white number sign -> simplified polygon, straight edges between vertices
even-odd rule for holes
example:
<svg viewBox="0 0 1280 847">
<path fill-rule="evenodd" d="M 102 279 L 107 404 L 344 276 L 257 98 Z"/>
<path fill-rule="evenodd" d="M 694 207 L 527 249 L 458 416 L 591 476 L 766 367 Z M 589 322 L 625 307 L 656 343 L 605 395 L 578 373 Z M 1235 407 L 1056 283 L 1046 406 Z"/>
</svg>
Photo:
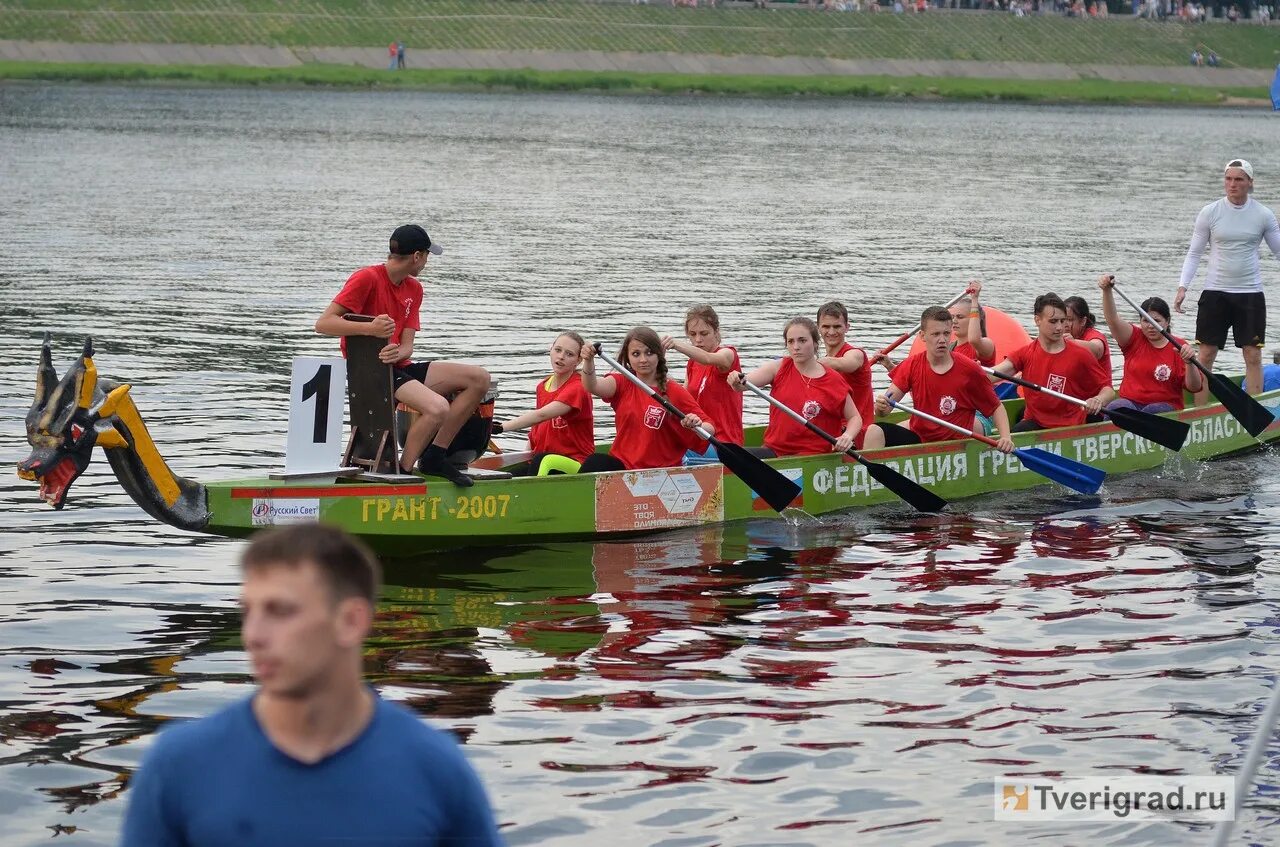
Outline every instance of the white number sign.
<svg viewBox="0 0 1280 847">
<path fill-rule="evenodd" d="M 293 361 L 288 432 L 286 448 L 286 473 L 309 473 L 337 470 L 342 452 L 341 440 L 346 393 L 346 360 L 339 357 L 328 358 L 298 357 Z"/>
</svg>

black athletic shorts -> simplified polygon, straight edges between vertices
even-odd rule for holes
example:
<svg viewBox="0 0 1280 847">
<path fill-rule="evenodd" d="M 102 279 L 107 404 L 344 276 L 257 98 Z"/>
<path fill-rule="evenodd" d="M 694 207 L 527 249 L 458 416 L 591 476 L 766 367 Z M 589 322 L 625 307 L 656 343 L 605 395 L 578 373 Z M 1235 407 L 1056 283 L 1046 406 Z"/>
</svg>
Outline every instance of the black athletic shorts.
<svg viewBox="0 0 1280 847">
<path fill-rule="evenodd" d="M 392 370 L 393 380 L 393 394 L 406 383 L 413 381 L 420 382 L 425 384 L 430 362 L 411 362 L 403 367 L 394 366 Z"/>
<path fill-rule="evenodd" d="M 884 433 L 886 447 L 902 446 L 922 443 L 920 436 L 910 429 L 896 424 L 888 423 L 877 423 Z"/>
<path fill-rule="evenodd" d="M 1200 294 L 1196 324 L 1196 338 L 1201 343 L 1220 348 L 1225 346 L 1228 326 L 1232 329 L 1234 344 L 1238 349 L 1253 346 L 1262 347 L 1265 343 L 1266 307 L 1264 294 L 1260 292 L 1234 293 L 1207 290 Z"/>
</svg>

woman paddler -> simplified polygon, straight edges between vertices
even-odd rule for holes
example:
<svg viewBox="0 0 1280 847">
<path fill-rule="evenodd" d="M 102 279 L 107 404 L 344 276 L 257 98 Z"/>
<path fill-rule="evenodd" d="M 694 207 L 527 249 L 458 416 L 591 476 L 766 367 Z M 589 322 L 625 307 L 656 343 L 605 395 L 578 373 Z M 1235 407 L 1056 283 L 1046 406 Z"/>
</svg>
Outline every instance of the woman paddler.
<svg viewBox="0 0 1280 847">
<path fill-rule="evenodd" d="M 1194 348 L 1180 339 L 1180 349 L 1169 342 L 1156 326 L 1143 319 L 1136 325 L 1123 320 L 1117 310 L 1112 289 L 1114 275 L 1102 275 L 1098 284 L 1101 290 L 1104 318 L 1124 358 L 1123 376 L 1117 399 L 1106 405 L 1108 409 L 1133 409 L 1154 414 L 1185 408 L 1184 389 L 1193 393 L 1202 390 L 1203 381 L 1199 369 L 1187 367 L 1187 362 L 1196 355 Z M 1140 307 L 1165 329 L 1169 328 L 1171 318 L 1169 306 L 1161 297 L 1150 297 Z"/>
<path fill-rule="evenodd" d="M 974 280 L 969 283 L 965 295 L 949 308 L 953 324 L 955 342 L 951 352 L 957 356 L 962 356 L 987 367 L 993 367 L 996 363 L 996 345 L 987 335 L 985 311 L 978 300 L 982 287 L 980 281 Z"/>
<path fill-rule="evenodd" d="M 1096 328 L 1096 319 L 1085 300 L 1078 296 L 1071 296 L 1064 299 L 1067 311 L 1068 325 L 1068 340 L 1080 344 L 1089 350 L 1102 365 L 1108 375 L 1112 374 L 1112 362 L 1109 344 L 1104 334 Z"/>
<path fill-rule="evenodd" d="M 735 347 L 722 344 L 718 315 L 711 305 L 700 305 L 689 309 L 685 319 L 686 342 L 667 336 L 661 338 L 664 351 L 675 350 L 687 356 L 685 386 L 706 413 L 720 441 L 741 445 L 743 441 L 743 406 L 741 394 L 731 389 L 727 382 L 728 373 L 742 368 Z M 718 461 L 715 448 L 706 443 L 704 452 L 692 449 L 684 458 L 684 464 L 699 464 Z"/>
<path fill-rule="evenodd" d="M 743 379 L 758 387 L 771 386 L 771 395 L 781 403 L 801 415 L 823 431 L 837 437 L 834 446 L 781 411 L 772 407 L 764 438 L 765 450 L 752 450 L 768 457 L 848 451 L 863 428 L 862 420 L 843 375 L 827 367 L 817 357 L 820 331 L 814 321 L 803 317 L 794 317 L 783 327 L 787 356 L 764 364 L 745 374 L 734 372 L 729 375 L 729 385 L 740 391 L 745 390 Z"/>
<path fill-rule="evenodd" d="M 617 356 L 619 363 L 657 393 L 664 395 L 678 409 L 685 413 L 683 418 L 676 419 L 660 404 L 623 375 L 617 373 L 596 377 L 594 351 L 591 345 L 583 345 L 582 379 L 587 391 L 611 404 L 615 412 L 616 437 L 608 454 L 593 453 L 582 463 L 581 473 L 680 466 L 686 450 L 701 448 L 702 439 L 691 430 L 701 427 L 714 435 L 715 431 L 706 414 L 689 391 L 667 378 L 667 364 L 661 339 L 653 329 L 641 326 L 627 332 Z"/>
<path fill-rule="evenodd" d="M 554 473 L 576 473 L 583 461 L 594 452 L 593 401 L 576 369 L 582 358 L 584 339 L 576 332 L 566 331 L 557 336 L 550 348 L 551 375 L 537 384 L 535 410 L 503 422 L 499 432 L 513 432 L 530 428 L 529 442 L 532 453 L 526 470 L 515 474 L 543 476 Z"/>
</svg>

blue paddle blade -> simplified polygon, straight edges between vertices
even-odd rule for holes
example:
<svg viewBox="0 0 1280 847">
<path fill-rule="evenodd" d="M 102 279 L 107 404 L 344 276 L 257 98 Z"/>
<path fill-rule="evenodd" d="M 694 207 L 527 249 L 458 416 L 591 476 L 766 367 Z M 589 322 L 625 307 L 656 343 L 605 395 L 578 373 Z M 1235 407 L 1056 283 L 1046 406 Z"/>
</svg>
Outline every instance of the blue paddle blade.
<svg viewBox="0 0 1280 847">
<path fill-rule="evenodd" d="M 1026 467 L 1052 480 L 1083 494 L 1093 494 L 1097 492 L 1105 478 L 1105 472 L 1092 466 L 1061 456 L 1040 448 L 1016 448 L 1014 452 Z"/>
</svg>

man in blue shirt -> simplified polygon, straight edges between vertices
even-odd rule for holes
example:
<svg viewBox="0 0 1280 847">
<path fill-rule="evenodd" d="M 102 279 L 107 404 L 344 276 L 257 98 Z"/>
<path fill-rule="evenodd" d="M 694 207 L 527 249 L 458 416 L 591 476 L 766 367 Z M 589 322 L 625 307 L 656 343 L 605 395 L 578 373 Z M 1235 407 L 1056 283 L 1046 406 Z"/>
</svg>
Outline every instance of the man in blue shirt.
<svg viewBox="0 0 1280 847">
<path fill-rule="evenodd" d="M 477 847 L 502 844 L 484 790 L 455 742 L 402 707 L 384 701 L 362 681 L 362 645 L 371 627 L 380 574 L 378 563 L 362 545 L 338 529 L 317 525 L 299 525 L 258 534 L 242 555 L 242 639 L 259 687 L 253 696 L 211 716 L 161 732 L 129 786 L 123 845 L 142 847 L 237 845 L 241 847 L 304 845 L 463 845 Z"/>
</svg>

